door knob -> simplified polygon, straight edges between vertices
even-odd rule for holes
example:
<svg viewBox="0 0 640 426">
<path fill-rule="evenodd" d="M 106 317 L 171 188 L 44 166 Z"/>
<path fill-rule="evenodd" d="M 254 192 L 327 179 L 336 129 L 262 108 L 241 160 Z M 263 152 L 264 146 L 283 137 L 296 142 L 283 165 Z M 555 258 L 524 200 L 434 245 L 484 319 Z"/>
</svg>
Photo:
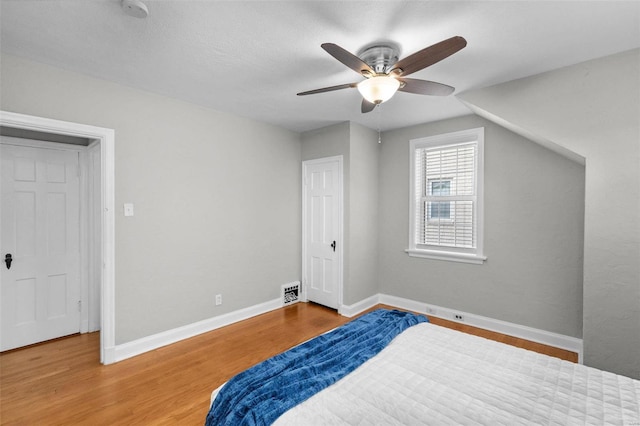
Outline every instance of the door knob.
<svg viewBox="0 0 640 426">
<path fill-rule="evenodd" d="M 335 252 L 336 246 L 336 241 L 333 241 L 331 245 L 330 245 L 333 249 L 334 253 Z"/>
<path fill-rule="evenodd" d="M 12 261 L 12 255 L 10 254 L 6 254 L 5 257 L 5 263 L 7 267 L 7 269 L 10 269 Z"/>
</svg>

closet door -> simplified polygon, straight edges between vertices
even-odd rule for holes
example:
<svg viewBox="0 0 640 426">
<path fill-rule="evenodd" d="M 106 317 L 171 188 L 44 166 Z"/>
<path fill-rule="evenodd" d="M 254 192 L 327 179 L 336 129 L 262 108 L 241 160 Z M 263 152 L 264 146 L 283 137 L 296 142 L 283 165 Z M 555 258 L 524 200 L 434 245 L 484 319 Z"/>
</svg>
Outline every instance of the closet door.
<svg viewBox="0 0 640 426">
<path fill-rule="evenodd" d="M 0 293 L 2 313 L 1 321 L 0 350 L 7 350 L 79 332 L 80 328 L 80 222 L 79 183 L 78 171 L 79 163 L 78 152 L 21 146 L 8 144 L 9 138 L 3 138 L 1 146 L 1 183 L 2 203 L 0 209 L 0 219 L 2 236 L 0 246 L 2 259 Z"/>
<path fill-rule="evenodd" d="M 311 160 L 303 163 L 303 205 L 303 235 L 303 284 L 308 300 L 324 305 L 331 308 L 338 309 L 341 302 L 342 290 L 342 227 L 341 223 L 342 213 L 342 166 L 341 157 L 332 157 L 327 159 Z"/>
</svg>

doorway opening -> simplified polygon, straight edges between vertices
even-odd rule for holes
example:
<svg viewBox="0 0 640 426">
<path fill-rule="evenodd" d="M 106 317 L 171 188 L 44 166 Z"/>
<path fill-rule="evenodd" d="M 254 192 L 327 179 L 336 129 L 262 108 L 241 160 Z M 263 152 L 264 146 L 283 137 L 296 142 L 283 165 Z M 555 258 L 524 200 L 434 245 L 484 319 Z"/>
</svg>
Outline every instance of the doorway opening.
<svg viewBox="0 0 640 426">
<path fill-rule="evenodd" d="M 45 146 L 52 144 L 83 145 L 87 147 L 82 150 L 86 158 L 81 166 L 89 178 L 86 184 L 92 181 L 95 185 L 91 188 L 85 188 L 88 195 L 87 203 L 96 214 L 90 216 L 84 225 L 85 231 L 86 253 L 92 253 L 96 255 L 87 255 L 88 271 L 93 271 L 93 276 L 88 278 L 97 282 L 94 288 L 98 289 L 99 301 L 92 308 L 90 299 L 86 298 L 91 309 L 100 311 L 93 318 L 99 318 L 100 340 L 100 359 L 103 364 L 115 363 L 115 322 L 114 318 L 115 306 L 115 278 L 114 273 L 115 241 L 114 176 L 115 172 L 114 157 L 114 131 L 110 129 L 10 112 L 0 111 L 0 133 L 11 138 L 36 139 Z M 87 320 L 82 322 L 81 330 L 89 331 L 92 327 L 88 314 Z"/>
</svg>

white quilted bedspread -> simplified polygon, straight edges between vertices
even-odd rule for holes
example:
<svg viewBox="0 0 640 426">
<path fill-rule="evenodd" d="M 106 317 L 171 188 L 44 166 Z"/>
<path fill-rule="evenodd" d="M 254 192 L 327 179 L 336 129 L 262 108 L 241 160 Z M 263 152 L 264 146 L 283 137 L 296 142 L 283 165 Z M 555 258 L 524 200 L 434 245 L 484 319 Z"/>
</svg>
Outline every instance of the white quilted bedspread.
<svg viewBox="0 0 640 426">
<path fill-rule="evenodd" d="M 419 324 L 405 331 L 378 355 L 338 382 L 282 415 L 275 425 L 316 425 L 339 424 L 362 425 L 446 425 L 450 424 L 515 425 L 581 425 L 586 424 L 640 426 L 640 381 L 565 361 L 430 324 Z"/>
</svg>

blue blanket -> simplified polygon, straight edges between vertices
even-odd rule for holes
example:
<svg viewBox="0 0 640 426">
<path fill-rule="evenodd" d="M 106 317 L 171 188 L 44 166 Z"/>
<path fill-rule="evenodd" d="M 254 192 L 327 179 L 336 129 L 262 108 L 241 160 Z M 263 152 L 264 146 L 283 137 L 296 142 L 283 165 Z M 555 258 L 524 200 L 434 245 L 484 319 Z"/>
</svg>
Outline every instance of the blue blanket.
<svg viewBox="0 0 640 426">
<path fill-rule="evenodd" d="M 428 321 L 424 316 L 393 310 L 379 309 L 352 321 L 336 329 L 271 358 L 233 377 L 221 390 L 214 401 L 206 419 L 206 425 L 267 425 L 272 423 L 287 410 L 300 403 L 342 378 L 379 352 L 400 333 L 409 327 L 419 323 Z"/>
</svg>

